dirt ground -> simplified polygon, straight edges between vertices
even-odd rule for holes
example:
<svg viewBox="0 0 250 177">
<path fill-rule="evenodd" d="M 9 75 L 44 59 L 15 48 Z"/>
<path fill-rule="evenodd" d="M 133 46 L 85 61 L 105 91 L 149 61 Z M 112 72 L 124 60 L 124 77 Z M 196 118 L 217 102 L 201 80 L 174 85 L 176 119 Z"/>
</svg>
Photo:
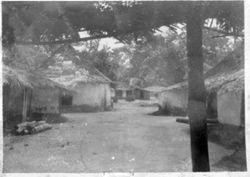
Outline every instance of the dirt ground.
<svg viewBox="0 0 250 177">
<path fill-rule="evenodd" d="M 4 147 L 3 172 L 31 172 L 35 173 L 44 172 L 70 172 L 74 173 L 81 172 L 160 172 L 191 171 L 189 128 L 187 124 L 176 123 L 176 117 L 153 116 L 148 114 L 157 110 L 157 106 L 140 106 L 139 101 L 132 102 L 120 101 L 112 112 L 63 114 L 65 121 L 54 123 L 52 129 L 38 134 L 14 137 L 15 136 L 8 136 L 4 137 Z M 227 169 L 218 167 L 218 163 L 224 157 L 232 154 L 234 150 L 226 149 L 220 145 L 209 142 L 209 149 L 211 171 L 222 171 Z"/>
</svg>

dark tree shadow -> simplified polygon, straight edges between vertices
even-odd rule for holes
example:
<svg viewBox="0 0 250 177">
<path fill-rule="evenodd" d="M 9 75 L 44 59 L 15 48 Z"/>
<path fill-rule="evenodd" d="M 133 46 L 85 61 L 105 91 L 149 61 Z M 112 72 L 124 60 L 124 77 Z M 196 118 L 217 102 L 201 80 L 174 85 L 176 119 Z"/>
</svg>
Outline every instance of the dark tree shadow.
<svg viewBox="0 0 250 177">
<path fill-rule="evenodd" d="M 51 124 L 55 124 L 64 123 L 69 121 L 67 117 L 60 115 L 46 115 L 46 117 L 44 118 L 47 123 Z"/>
</svg>

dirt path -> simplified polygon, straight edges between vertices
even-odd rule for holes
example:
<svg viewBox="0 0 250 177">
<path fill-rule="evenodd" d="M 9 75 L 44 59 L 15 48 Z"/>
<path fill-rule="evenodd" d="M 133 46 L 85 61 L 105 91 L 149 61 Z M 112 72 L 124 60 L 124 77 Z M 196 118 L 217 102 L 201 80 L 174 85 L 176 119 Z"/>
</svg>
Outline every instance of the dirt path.
<svg viewBox="0 0 250 177">
<path fill-rule="evenodd" d="M 17 137 L 4 137 L 4 163 L 3 168 L 4 172 L 87 172 L 161 172 L 184 171 L 191 171 L 189 135 L 189 130 L 186 124 L 176 123 L 174 117 L 151 116 L 147 114 L 156 111 L 157 107 L 141 107 L 138 102 L 121 102 L 115 105 L 115 110 L 111 112 L 93 113 L 64 114 L 68 121 L 64 123 L 54 124 L 51 130 L 34 135 L 30 135 Z M 219 161 L 223 156 L 231 154 L 232 150 L 227 150 L 215 144 L 209 143 L 211 169 L 216 171 L 221 170 L 213 167 L 213 164 Z"/>
</svg>

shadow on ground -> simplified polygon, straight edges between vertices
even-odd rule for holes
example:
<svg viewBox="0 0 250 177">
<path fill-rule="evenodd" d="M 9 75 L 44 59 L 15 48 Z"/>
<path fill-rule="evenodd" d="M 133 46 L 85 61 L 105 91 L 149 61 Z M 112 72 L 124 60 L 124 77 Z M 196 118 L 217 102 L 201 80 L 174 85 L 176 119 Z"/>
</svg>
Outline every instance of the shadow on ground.
<svg viewBox="0 0 250 177">
<path fill-rule="evenodd" d="M 225 156 L 220 160 L 216 163 L 212 165 L 229 171 L 246 171 L 246 166 L 247 166 L 246 162 L 246 158 L 245 137 L 245 131 L 244 127 L 238 127 L 229 125 L 217 124 L 217 125 L 209 127 L 208 128 L 208 139 L 209 141 L 222 146 L 227 149 L 230 149 L 234 151 L 231 155 Z"/>
<path fill-rule="evenodd" d="M 66 116 L 58 115 L 49 115 L 51 116 L 47 116 L 46 119 L 45 119 L 47 123 L 53 124 L 64 123 L 69 121 L 68 118 L 64 117 Z"/>
<path fill-rule="evenodd" d="M 234 153 L 228 156 L 223 157 L 221 160 L 214 164 L 212 165 L 218 168 L 224 169 L 226 171 L 245 171 L 247 170 L 246 165 L 246 153 L 245 149 L 237 149 L 239 150 L 235 150 Z"/>
<path fill-rule="evenodd" d="M 220 160 L 213 164 L 211 164 L 213 167 L 225 170 L 226 171 L 246 171 L 247 162 L 246 161 L 246 157 L 245 136 L 245 128 L 243 127 L 239 127 L 231 125 L 219 124 L 208 124 L 207 128 L 208 136 L 208 141 L 218 145 L 224 147 L 225 149 L 232 150 L 232 154 L 222 157 Z M 166 114 L 166 112 L 160 109 L 159 110 L 153 113 L 148 114 L 150 115 L 161 116 L 166 116 L 166 120 L 170 114 Z M 187 134 L 190 135 L 190 133 L 189 128 L 181 130 L 183 131 Z M 186 126 L 189 127 L 189 125 L 187 122 Z M 179 115 L 174 115 L 177 116 Z M 175 117 L 178 118 L 180 117 Z"/>
</svg>

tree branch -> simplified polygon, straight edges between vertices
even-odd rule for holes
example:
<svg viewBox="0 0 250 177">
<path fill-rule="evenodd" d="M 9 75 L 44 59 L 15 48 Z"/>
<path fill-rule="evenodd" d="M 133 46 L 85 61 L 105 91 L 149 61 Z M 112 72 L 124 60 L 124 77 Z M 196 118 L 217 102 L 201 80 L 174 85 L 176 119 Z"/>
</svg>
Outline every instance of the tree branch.
<svg viewBox="0 0 250 177">
<path fill-rule="evenodd" d="M 68 39 L 64 40 L 52 41 L 40 41 L 36 42 L 32 41 L 16 41 L 16 44 L 21 45 L 44 45 L 59 44 L 76 43 L 83 41 L 86 41 L 91 40 L 105 38 L 112 37 L 115 35 L 100 35 L 98 36 L 93 36 L 77 39 Z"/>
<path fill-rule="evenodd" d="M 244 37 L 244 34 L 242 33 L 237 34 L 230 32 L 226 32 L 222 30 L 216 29 L 211 27 L 203 26 L 203 28 L 208 30 L 223 34 L 225 36 L 231 36 Z"/>
<path fill-rule="evenodd" d="M 19 45 L 44 45 L 59 44 L 76 43 L 86 41 L 98 39 L 113 37 L 119 40 L 119 41 L 123 41 L 126 42 L 126 41 L 119 38 L 119 36 L 124 36 L 129 34 L 138 32 L 148 30 L 150 29 L 143 29 L 135 30 L 135 31 L 131 29 L 125 32 L 117 32 L 104 35 L 91 36 L 83 38 L 73 39 L 67 39 L 51 41 L 16 41 L 15 43 Z"/>
<path fill-rule="evenodd" d="M 213 39 L 216 38 L 224 37 L 229 36 L 225 34 L 223 35 L 219 35 L 210 37 Z"/>
</svg>

